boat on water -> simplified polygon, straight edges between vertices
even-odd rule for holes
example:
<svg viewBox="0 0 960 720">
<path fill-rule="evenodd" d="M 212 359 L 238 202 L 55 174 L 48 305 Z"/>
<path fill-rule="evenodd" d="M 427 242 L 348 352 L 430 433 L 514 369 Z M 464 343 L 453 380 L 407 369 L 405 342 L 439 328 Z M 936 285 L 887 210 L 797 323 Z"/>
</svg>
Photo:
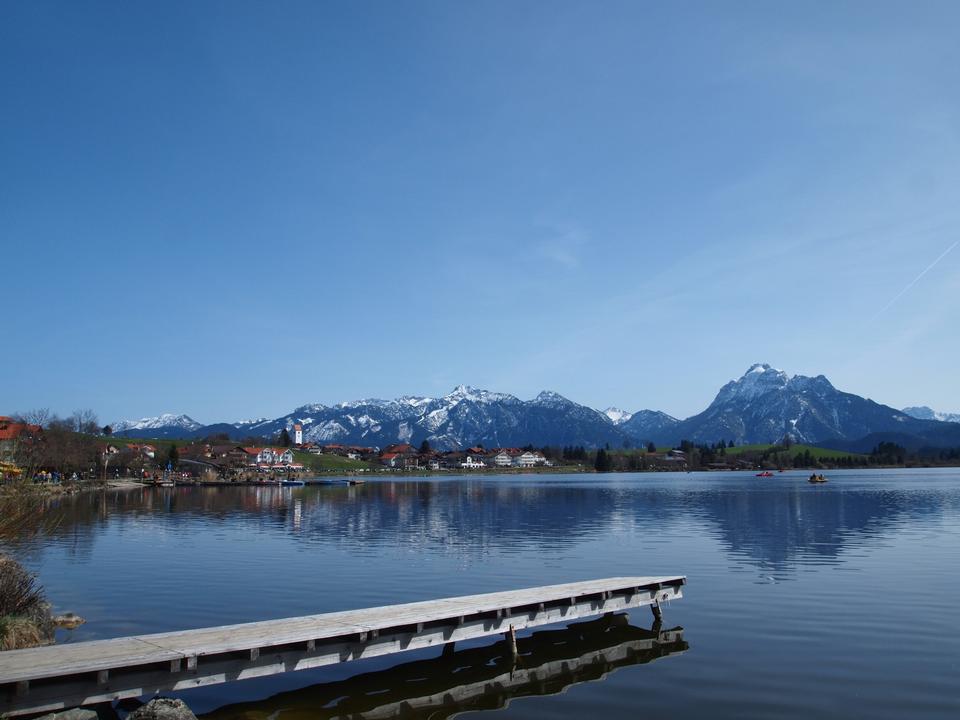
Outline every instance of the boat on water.
<svg viewBox="0 0 960 720">
<path fill-rule="evenodd" d="M 828 482 L 828 479 L 821 474 L 810 474 L 812 475 L 808 478 L 808 482 L 814 484 L 820 484 Z"/>
<path fill-rule="evenodd" d="M 279 484 L 282 486 L 303 486 L 305 485 L 304 481 L 300 480 L 289 479 L 287 480 L 281 480 Z"/>
<path fill-rule="evenodd" d="M 757 472 L 756 477 L 773 477 L 774 475 L 775 474 L 769 471 L 764 471 L 762 472 L 758 473 Z"/>
</svg>

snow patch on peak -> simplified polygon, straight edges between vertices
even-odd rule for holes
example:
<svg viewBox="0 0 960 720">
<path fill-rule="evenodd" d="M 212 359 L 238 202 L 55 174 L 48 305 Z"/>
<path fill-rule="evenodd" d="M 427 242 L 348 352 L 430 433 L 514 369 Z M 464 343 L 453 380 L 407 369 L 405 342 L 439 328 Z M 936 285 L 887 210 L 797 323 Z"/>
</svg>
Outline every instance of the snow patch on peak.
<svg viewBox="0 0 960 720">
<path fill-rule="evenodd" d="M 609 407 L 601 412 L 605 415 L 616 425 L 626 422 L 633 417 L 633 413 L 627 412 L 615 407 Z"/>
<path fill-rule="evenodd" d="M 192 431 L 203 426 L 185 414 L 164 413 L 159 416 L 115 422 L 112 426 L 114 432 L 121 432 L 131 430 L 144 430 L 171 427 L 181 428 Z"/>
<path fill-rule="evenodd" d="M 572 404 L 570 400 L 556 392 L 545 390 L 537 395 L 531 402 L 541 404 Z"/>
<path fill-rule="evenodd" d="M 368 398 L 354 401 L 346 401 L 338 403 L 334 406 L 337 409 L 352 409 L 365 406 L 380 407 L 386 407 L 396 402 L 375 398 Z"/>
<path fill-rule="evenodd" d="M 245 426 L 260 424 L 269 420 L 268 418 L 264 417 L 258 418 L 241 420 L 231 423 L 234 427 L 239 428 Z"/>
<path fill-rule="evenodd" d="M 327 409 L 323 404 L 317 403 L 310 403 L 294 409 L 294 413 L 302 413 L 306 415 L 319 413 Z"/>
<path fill-rule="evenodd" d="M 497 393 L 474 388 L 466 385 L 458 385 L 454 390 L 442 398 L 443 402 L 455 404 L 462 401 L 468 401 L 486 404 L 514 400 L 513 396 L 503 393 Z"/>
<path fill-rule="evenodd" d="M 741 379 L 745 379 L 749 376 L 758 374 L 773 373 L 779 375 L 785 375 L 783 370 L 773 367 L 767 363 L 754 363 L 746 372 Z"/>
<path fill-rule="evenodd" d="M 944 422 L 951 422 L 960 423 L 960 413 L 948 413 L 936 411 L 927 406 L 904 407 L 902 412 L 914 418 L 925 420 L 934 420 Z"/>
<path fill-rule="evenodd" d="M 404 396 L 398 399 L 398 402 L 417 408 L 427 405 L 433 402 L 433 398 L 422 396 Z"/>
</svg>

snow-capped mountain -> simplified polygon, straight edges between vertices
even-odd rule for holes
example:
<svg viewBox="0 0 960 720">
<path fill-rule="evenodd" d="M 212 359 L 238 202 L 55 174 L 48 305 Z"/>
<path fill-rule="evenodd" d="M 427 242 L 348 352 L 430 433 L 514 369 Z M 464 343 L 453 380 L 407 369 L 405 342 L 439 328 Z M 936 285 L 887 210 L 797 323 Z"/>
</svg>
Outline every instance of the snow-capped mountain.
<svg viewBox="0 0 960 720">
<path fill-rule="evenodd" d="M 271 438 L 299 423 L 306 441 L 383 447 L 400 441 L 417 445 L 426 439 L 436 449 L 463 448 L 482 443 L 485 447 L 534 445 L 635 447 L 645 443 L 675 444 L 684 439 L 699 442 L 734 441 L 739 444 L 777 442 L 788 434 L 794 442 L 824 445 L 859 451 L 883 439 L 915 447 L 960 447 L 960 424 L 918 417 L 837 389 L 824 377 L 791 376 L 764 363 L 751 366 L 743 376 L 724 385 L 705 411 L 682 421 L 658 410 L 642 410 L 630 413 L 612 407 L 602 412 L 576 403 L 554 392 L 544 391 L 531 400 L 461 385 L 442 397 L 404 396 L 393 400 L 365 399 L 332 405 L 306 404 L 279 418 L 201 426 L 187 416 L 168 415 L 115 424 L 115 432 L 131 437 L 198 438 L 225 435 L 236 441 L 248 438 Z"/>
<path fill-rule="evenodd" d="M 903 408 L 903 412 L 917 419 L 930 420 L 934 420 L 944 422 L 960 423 L 960 413 L 946 413 L 936 411 L 927 406 L 915 406 Z"/>
<path fill-rule="evenodd" d="M 612 421 L 614 425 L 619 425 L 629 420 L 633 414 L 615 407 L 609 407 L 602 412 Z"/>
<path fill-rule="evenodd" d="M 722 439 L 739 443 L 761 443 L 776 442 L 788 435 L 796 442 L 812 444 L 853 440 L 880 433 L 904 434 L 929 438 L 942 435 L 929 421 L 919 420 L 901 411 L 852 394 L 839 391 L 822 375 L 811 377 L 799 375 L 791 376 L 766 364 L 757 364 L 750 367 L 743 376 L 724 385 L 706 410 L 677 424 L 665 432 L 660 439 L 671 440 L 687 439 L 697 442 L 715 442 Z"/>
<path fill-rule="evenodd" d="M 620 424 L 619 428 L 638 443 L 643 444 L 670 436 L 673 430 L 681 421 L 661 411 L 647 410 L 642 410 L 632 414 L 629 419 Z"/>
<path fill-rule="evenodd" d="M 186 415 L 178 415 L 166 413 L 158 416 L 144 418 L 137 420 L 124 420 L 115 422 L 111 426 L 113 432 L 118 434 L 122 433 L 134 437 L 133 433 L 146 433 L 142 436 L 157 437 L 165 437 L 176 436 L 169 433 L 184 432 L 191 432 L 199 429 L 204 426 Z M 155 434 L 157 430 L 169 431 L 161 435 Z"/>
<path fill-rule="evenodd" d="M 509 394 L 491 392 L 462 385 L 440 398 L 407 396 L 392 400 L 371 399 L 339 403 L 332 407 L 317 405 L 304 406 L 281 418 L 250 430 L 267 436 L 298 424 L 302 425 L 305 441 L 380 446 L 398 442 L 419 443 L 426 439 L 434 448 L 447 449 L 468 447 L 479 443 L 488 447 L 547 444 L 595 446 L 604 443 L 622 443 L 625 438 L 602 413 L 573 402 L 558 394 L 545 391 L 530 401 L 523 401 Z"/>
</svg>

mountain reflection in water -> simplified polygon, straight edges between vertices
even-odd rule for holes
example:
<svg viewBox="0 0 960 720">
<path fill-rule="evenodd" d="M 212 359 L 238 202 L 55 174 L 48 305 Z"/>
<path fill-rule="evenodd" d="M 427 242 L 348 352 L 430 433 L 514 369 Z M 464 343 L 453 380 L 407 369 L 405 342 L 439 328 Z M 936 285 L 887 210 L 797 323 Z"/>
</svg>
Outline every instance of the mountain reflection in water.
<svg viewBox="0 0 960 720">
<path fill-rule="evenodd" d="M 142 522 L 145 516 L 163 516 L 171 529 L 196 523 L 198 517 L 212 529 L 234 523 L 293 534 L 301 547 L 334 545 L 372 549 L 383 545 L 434 548 L 478 559 L 494 548 L 501 551 L 558 550 L 606 532 L 622 529 L 650 533 L 679 520 L 698 520 L 713 526 L 719 541 L 734 556 L 767 569 L 787 570 L 801 555 L 828 561 L 841 553 L 845 545 L 863 535 L 879 535 L 891 524 L 941 512 L 956 501 L 954 493 L 915 492 L 898 488 L 880 494 L 875 489 L 844 486 L 840 477 L 829 487 L 811 487 L 804 482 L 744 480 L 727 483 L 732 474 L 721 474 L 723 487 L 685 479 L 675 487 L 659 482 L 650 488 L 639 482 L 534 482 L 461 479 L 457 481 L 404 480 L 368 483 L 362 486 L 289 488 L 268 487 L 147 489 L 56 498 L 47 502 L 44 513 L 57 517 L 45 535 L 59 539 L 68 552 L 83 558 L 103 526 L 111 522 L 119 529 Z M 31 537 L 6 542 L 25 554 L 45 544 Z M 670 480 L 662 473 L 656 480 Z"/>
<path fill-rule="evenodd" d="M 619 668 L 647 663 L 688 649 L 681 627 L 663 631 L 656 623 L 649 631 L 630 625 L 626 615 L 615 615 L 554 630 L 542 630 L 517 639 L 518 657 L 514 660 L 505 641 L 482 647 L 459 650 L 430 659 L 407 662 L 390 668 L 278 694 L 260 701 L 225 706 L 200 717 L 205 720 L 279 720 L 352 718 L 358 720 L 386 720 L 392 718 L 447 718 L 465 711 L 505 708 L 515 698 L 558 694 L 575 684 L 600 680 Z"/>
</svg>

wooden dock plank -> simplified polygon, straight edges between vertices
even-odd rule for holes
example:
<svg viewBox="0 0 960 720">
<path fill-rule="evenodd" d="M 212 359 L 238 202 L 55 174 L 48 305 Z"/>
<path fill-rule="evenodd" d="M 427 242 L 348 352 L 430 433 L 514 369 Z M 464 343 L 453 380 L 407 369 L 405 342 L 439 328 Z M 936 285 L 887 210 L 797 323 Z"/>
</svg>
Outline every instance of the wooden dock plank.
<svg viewBox="0 0 960 720">
<path fill-rule="evenodd" d="M 161 633 L 24 650 L 0 652 L 0 684 L 5 684 L 120 668 L 128 668 L 180 659 L 267 648 L 388 630 L 411 626 L 431 623 L 462 617 L 478 616 L 528 606 L 534 614 L 541 603 L 553 603 L 636 588 L 668 586 L 666 597 L 679 596 L 679 587 L 685 580 L 680 576 L 661 577 L 622 577 L 410 603 L 184 631 Z M 505 611 L 501 620 L 492 624 L 488 632 L 509 624 L 509 616 Z M 604 611 L 598 597 L 598 612 Z M 653 598 L 647 589 L 647 599 Z"/>
</svg>

